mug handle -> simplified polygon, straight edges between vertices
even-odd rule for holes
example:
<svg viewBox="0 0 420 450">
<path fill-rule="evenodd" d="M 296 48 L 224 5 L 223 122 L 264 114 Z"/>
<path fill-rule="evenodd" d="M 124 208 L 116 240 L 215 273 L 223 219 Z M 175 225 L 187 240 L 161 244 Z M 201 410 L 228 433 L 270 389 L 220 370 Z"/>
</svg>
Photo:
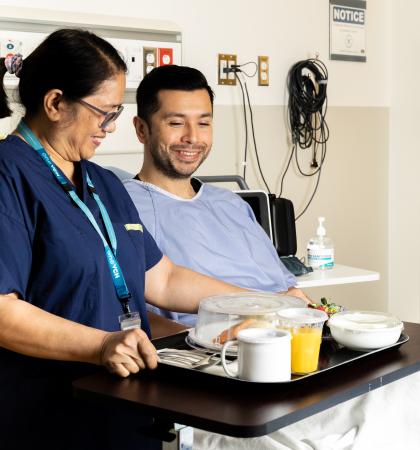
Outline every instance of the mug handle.
<svg viewBox="0 0 420 450">
<path fill-rule="evenodd" d="M 223 346 L 221 354 L 221 359 L 222 365 L 224 370 L 227 375 L 235 379 L 238 375 L 238 370 L 236 373 L 230 370 L 227 365 L 226 358 L 226 352 L 228 348 L 235 344 L 237 344 L 237 341 L 227 341 Z"/>
</svg>

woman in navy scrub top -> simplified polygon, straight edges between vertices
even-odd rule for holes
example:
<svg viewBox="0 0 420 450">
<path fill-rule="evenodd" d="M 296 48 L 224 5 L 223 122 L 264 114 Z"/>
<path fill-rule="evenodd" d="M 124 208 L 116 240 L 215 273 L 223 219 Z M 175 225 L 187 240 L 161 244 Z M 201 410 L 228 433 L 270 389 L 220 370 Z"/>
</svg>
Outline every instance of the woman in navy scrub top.
<svg viewBox="0 0 420 450">
<path fill-rule="evenodd" d="M 115 130 L 115 121 L 122 110 L 126 65 L 113 47 L 102 39 L 86 31 L 67 29 L 54 32 L 24 60 L 19 54 L 0 59 L 0 79 L 8 72 L 19 77 L 19 99 L 25 108 L 25 116 L 15 131 L 0 143 L 0 439 L 0 449 L 22 448 L 26 445 L 63 449 L 152 448 L 154 442 L 142 439 L 136 430 L 148 421 L 72 400 L 70 380 L 90 372 L 95 365 L 102 365 L 115 374 L 125 377 L 144 368 L 154 369 L 157 364 L 156 350 L 151 343 L 144 299 L 161 308 L 189 312 L 196 311 L 200 298 L 218 293 L 234 292 L 240 289 L 174 265 L 160 251 L 143 225 L 124 187 L 112 173 L 88 161 L 106 136 Z M 119 316 L 139 311 L 142 329 L 120 330 Z M 10 116 L 6 93 L 0 87 L 0 118 Z"/>
</svg>

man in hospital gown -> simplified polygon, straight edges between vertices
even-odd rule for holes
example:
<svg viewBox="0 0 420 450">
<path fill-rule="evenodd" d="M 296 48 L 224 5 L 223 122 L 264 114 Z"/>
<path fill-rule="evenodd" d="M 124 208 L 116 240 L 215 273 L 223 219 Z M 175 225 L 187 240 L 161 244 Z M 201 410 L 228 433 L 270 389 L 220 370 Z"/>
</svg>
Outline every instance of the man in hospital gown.
<svg viewBox="0 0 420 450">
<path fill-rule="evenodd" d="M 212 144 L 213 94 L 204 77 L 199 71 L 187 67 L 165 66 L 154 70 L 144 78 L 137 93 L 138 115 L 134 120 L 137 136 L 144 145 L 144 163 L 136 178 L 124 182 L 144 222 L 163 252 L 175 262 L 243 287 L 276 292 L 285 291 L 302 297 L 302 292 L 294 288 L 296 280 L 282 265 L 268 237 L 256 222 L 254 215 L 248 205 L 232 192 L 202 183 L 192 176 L 209 154 Z M 194 430 L 194 449 L 211 449 L 324 450 L 417 449 L 420 441 L 416 403 L 420 392 L 420 375 L 416 374 L 298 422 L 262 438 L 240 439 Z M 167 316 L 192 326 L 195 320 L 194 316 L 173 312 Z"/>
<path fill-rule="evenodd" d="M 124 181 L 125 186 L 134 202 L 144 223 L 162 251 L 180 265 L 245 288 L 271 292 L 283 292 L 304 298 L 304 294 L 296 287 L 296 279 L 282 264 L 272 243 L 257 221 L 249 205 L 233 192 L 201 182 L 192 176 L 208 155 L 212 146 L 213 93 L 202 73 L 193 68 L 177 66 L 161 66 L 145 76 L 137 91 L 138 116 L 133 119 L 138 138 L 144 145 L 144 159 L 142 167 L 136 178 Z M 195 324 L 196 315 L 152 310 L 191 327 Z"/>
</svg>

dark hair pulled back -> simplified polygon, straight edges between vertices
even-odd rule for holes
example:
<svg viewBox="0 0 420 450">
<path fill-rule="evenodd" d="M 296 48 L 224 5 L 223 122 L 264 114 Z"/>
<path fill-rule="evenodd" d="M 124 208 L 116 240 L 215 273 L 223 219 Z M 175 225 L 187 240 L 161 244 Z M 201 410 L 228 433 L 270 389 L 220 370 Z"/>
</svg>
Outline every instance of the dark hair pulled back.
<svg viewBox="0 0 420 450">
<path fill-rule="evenodd" d="M 62 90 L 64 98 L 70 101 L 76 101 L 92 94 L 98 89 L 100 84 L 121 72 L 126 72 L 127 68 L 125 63 L 114 47 L 102 38 L 86 30 L 78 29 L 59 29 L 51 34 L 24 60 L 19 76 L 19 93 L 20 101 L 26 110 L 26 114 L 30 116 L 36 114 L 42 106 L 45 94 L 52 89 Z M 10 111 L 7 100 L 7 96 L 1 81 L 0 94 L 0 118 L 10 116 Z M 7 71 L 4 62 L 4 58 L 0 58 L 0 80 L 3 81 L 4 76 Z"/>
</svg>

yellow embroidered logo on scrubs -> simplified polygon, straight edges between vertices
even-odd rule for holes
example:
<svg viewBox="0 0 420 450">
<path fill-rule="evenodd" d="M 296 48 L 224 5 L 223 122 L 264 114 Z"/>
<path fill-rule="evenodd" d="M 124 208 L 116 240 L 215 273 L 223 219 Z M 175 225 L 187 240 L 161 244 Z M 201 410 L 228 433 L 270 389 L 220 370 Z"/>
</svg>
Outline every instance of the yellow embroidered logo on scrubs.
<svg viewBox="0 0 420 450">
<path fill-rule="evenodd" d="M 126 224 L 124 225 L 127 231 L 138 231 L 143 232 L 143 228 L 142 225 L 137 223 L 138 224 Z"/>
</svg>

